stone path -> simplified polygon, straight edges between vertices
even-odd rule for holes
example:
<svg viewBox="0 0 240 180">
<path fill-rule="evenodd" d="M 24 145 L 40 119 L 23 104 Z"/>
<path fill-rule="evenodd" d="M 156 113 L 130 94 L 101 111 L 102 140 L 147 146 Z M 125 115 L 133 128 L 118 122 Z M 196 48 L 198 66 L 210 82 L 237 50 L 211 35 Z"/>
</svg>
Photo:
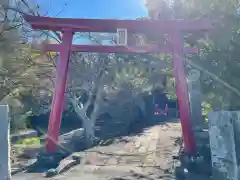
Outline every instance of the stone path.
<svg viewBox="0 0 240 180">
<path fill-rule="evenodd" d="M 146 129 L 140 134 L 134 136 L 122 138 L 115 143 L 109 146 L 93 148 L 85 152 L 78 153 L 82 158 L 81 164 L 60 175 L 56 176 L 50 179 L 57 180 L 90 180 L 129 180 L 138 179 L 155 180 L 159 179 L 164 180 L 173 180 L 173 163 L 172 156 L 176 154 L 179 148 L 174 142 L 181 136 L 180 123 L 170 122 L 168 123 L 160 124 Z M 44 179 L 41 174 L 25 174 L 24 173 L 13 176 L 13 180 L 42 180 Z"/>
</svg>

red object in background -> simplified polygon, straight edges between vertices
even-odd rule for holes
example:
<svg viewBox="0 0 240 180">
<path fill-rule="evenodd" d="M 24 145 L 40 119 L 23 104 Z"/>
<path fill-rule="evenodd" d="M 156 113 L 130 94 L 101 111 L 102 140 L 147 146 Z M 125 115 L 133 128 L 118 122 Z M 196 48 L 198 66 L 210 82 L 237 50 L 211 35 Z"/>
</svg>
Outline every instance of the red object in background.
<svg viewBox="0 0 240 180">
<path fill-rule="evenodd" d="M 168 106 L 166 103 L 164 110 L 160 109 L 158 104 L 155 104 L 154 109 L 154 115 L 163 115 L 167 116 L 168 112 Z"/>
<path fill-rule="evenodd" d="M 111 53 L 120 52 L 131 52 L 135 53 L 137 52 L 141 53 L 150 51 L 157 52 L 156 47 L 147 47 L 147 50 L 129 47 L 119 47 L 97 46 L 93 47 L 89 46 L 83 46 L 79 45 L 72 46 L 71 38 L 69 33 L 80 32 L 116 32 L 118 28 L 124 28 L 131 32 L 145 33 L 146 35 L 151 34 L 155 35 L 167 33 L 171 39 L 171 50 L 173 62 L 173 69 L 176 81 L 176 92 L 178 97 L 180 113 L 180 118 L 182 127 L 185 151 L 189 153 L 195 153 L 195 142 L 190 120 L 190 110 L 187 85 L 186 84 L 186 76 L 184 70 L 184 58 L 183 53 L 190 53 L 184 46 L 184 44 L 181 39 L 181 33 L 184 32 L 203 31 L 211 29 L 213 26 L 212 22 L 200 19 L 196 20 L 178 20 L 162 21 L 140 20 L 114 20 L 92 19 L 78 19 L 56 18 L 33 16 L 24 16 L 25 20 L 31 25 L 33 29 L 37 29 L 59 31 L 63 32 L 63 42 L 60 44 L 47 46 L 54 49 L 51 50 L 60 51 L 60 61 L 57 67 L 57 76 L 55 84 L 55 89 L 52 104 L 48 130 L 48 136 L 45 148 L 47 152 L 55 152 L 58 138 L 64 102 L 64 94 L 66 86 L 66 81 L 70 52 L 74 50 L 78 51 L 78 50 L 86 52 L 107 52 Z M 65 30 L 68 29 L 68 35 L 65 36 Z M 165 47 L 166 51 L 170 49 Z M 46 50 L 50 50 L 47 47 Z"/>
</svg>

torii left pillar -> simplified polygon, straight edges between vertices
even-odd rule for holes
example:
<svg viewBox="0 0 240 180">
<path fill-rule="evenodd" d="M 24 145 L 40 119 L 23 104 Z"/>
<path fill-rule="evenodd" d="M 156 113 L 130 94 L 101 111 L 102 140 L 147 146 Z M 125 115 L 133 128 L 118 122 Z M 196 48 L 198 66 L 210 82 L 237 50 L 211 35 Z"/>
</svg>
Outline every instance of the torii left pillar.
<svg viewBox="0 0 240 180">
<path fill-rule="evenodd" d="M 61 121 L 58 120 L 61 119 L 61 118 L 65 100 L 65 94 L 67 78 L 68 71 L 70 58 L 71 49 L 73 36 L 73 33 L 71 29 L 63 29 L 62 34 L 62 41 L 60 49 L 60 58 L 57 65 L 57 71 L 56 75 L 55 88 L 53 96 L 51 111 L 48 129 L 48 136 L 47 136 L 45 148 L 46 152 L 56 152 L 56 145 L 58 142 L 58 136 L 60 132 Z"/>
</svg>

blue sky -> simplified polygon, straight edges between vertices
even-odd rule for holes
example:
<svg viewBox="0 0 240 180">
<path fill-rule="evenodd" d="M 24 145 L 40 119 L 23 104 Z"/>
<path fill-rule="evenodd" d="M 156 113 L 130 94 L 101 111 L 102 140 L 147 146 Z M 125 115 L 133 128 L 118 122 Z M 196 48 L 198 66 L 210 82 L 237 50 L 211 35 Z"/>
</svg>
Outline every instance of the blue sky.
<svg viewBox="0 0 240 180">
<path fill-rule="evenodd" d="M 49 16 L 54 16 L 72 18 L 99 18 L 108 19 L 106 18 L 115 19 L 134 19 L 140 17 L 147 16 L 147 12 L 143 5 L 144 0 L 34 0 L 38 2 L 43 12 L 52 11 L 47 14 Z M 67 6 L 65 7 L 64 3 L 65 4 L 66 2 Z"/>
<path fill-rule="evenodd" d="M 39 5 L 43 15 L 56 17 L 75 18 L 87 18 L 108 19 L 135 19 L 141 17 L 147 17 L 147 12 L 144 6 L 144 0 L 32 0 Z M 86 37 L 82 37 L 79 39 L 74 40 L 74 43 L 86 44 L 90 44 L 95 43 Z M 106 45 L 110 43 L 107 41 L 102 41 Z"/>
</svg>

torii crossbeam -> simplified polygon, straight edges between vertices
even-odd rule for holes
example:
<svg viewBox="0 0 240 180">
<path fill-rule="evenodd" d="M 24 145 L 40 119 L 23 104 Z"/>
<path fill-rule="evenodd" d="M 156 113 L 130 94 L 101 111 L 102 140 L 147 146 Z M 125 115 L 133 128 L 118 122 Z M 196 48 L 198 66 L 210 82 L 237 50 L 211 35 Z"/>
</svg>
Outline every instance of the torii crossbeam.
<svg viewBox="0 0 240 180">
<path fill-rule="evenodd" d="M 45 50 L 52 51 L 60 51 L 60 59 L 57 68 L 57 72 L 55 84 L 55 89 L 52 104 L 45 149 L 48 152 L 55 152 L 59 134 L 62 113 L 64 105 L 64 96 L 66 85 L 67 75 L 69 63 L 70 51 L 109 53 L 127 53 L 171 53 L 173 61 L 173 70 L 176 81 L 176 91 L 178 98 L 180 113 L 180 117 L 184 141 L 185 151 L 189 153 L 195 153 L 196 148 L 194 136 L 192 129 L 190 117 L 190 111 L 188 91 L 184 66 L 184 53 L 197 53 L 199 49 L 188 47 L 184 47 L 182 40 L 181 33 L 183 32 L 206 31 L 212 28 L 212 23 L 206 20 L 179 20 L 163 21 L 141 20 L 114 20 L 92 19 L 77 19 L 55 18 L 31 16 L 25 16 L 25 20 L 31 25 L 33 29 L 58 31 L 62 32 L 62 44 L 52 44 L 46 45 Z M 150 34 L 164 33 L 169 35 L 172 43 L 171 46 L 160 48 L 154 45 L 150 46 L 133 47 L 125 46 L 77 45 L 72 45 L 72 40 L 74 32 L 99 32 L 112 33 L 116 32 L 118 28 L 124 28 L 131 32 Z"/>
</svg>

